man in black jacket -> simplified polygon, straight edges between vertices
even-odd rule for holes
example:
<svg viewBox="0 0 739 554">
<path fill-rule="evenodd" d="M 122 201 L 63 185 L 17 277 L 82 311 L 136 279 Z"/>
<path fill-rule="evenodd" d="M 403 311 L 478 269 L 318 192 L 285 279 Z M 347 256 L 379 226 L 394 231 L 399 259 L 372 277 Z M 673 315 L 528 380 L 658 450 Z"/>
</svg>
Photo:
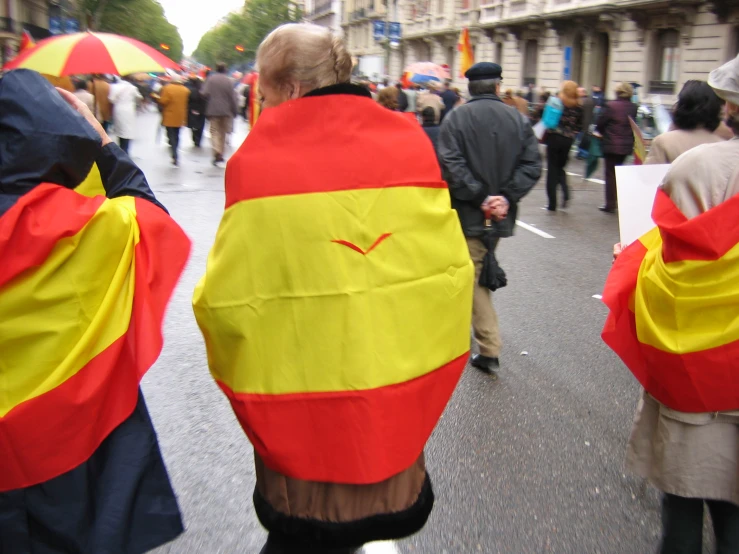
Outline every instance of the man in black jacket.
<svg viewBox="0 0 739 554">
<path fill-rule="evenodd" d="M 473 309 L 473 327 L 480 354 L 473 356 L 472 364 L 495 377 L 501 346 L 497 317 L 491 301 L 490 291 L 478 283 L 483 260 L 490 244 L 494 251 L 499 239 L 513 235 L 518 202 L 532 189 L 541 175 L 541 159 L 536 138 L 526 117 L 505 105 L 498 96 L 502 70 L 498 64 L 483 62 L 475 65 L 466 73 L 472 98 L 469 102 L 455 109 L 444 119 L 441 129 L 438 152 L 444 176 L 449 186 L 453 207 L 457 210 L 476 271 L 476 280 Z"/>
</svg>

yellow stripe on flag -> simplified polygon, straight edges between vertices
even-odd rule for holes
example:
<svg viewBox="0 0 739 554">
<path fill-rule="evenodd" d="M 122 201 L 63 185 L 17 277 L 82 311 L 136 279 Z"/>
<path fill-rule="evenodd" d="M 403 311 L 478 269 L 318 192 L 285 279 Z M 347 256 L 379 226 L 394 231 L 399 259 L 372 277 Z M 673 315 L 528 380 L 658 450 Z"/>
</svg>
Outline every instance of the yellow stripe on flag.
<svg viewBox="0 0 739 554">
<path fill-rule="evenodd" d="M 0 290 L 0 374 L 2 381 L 0 400 L 0 418 L 22 402 L 39 396 L 55 388 L 73 376 L 89 362 L 124 334 L 129 327 L 135 283 L 134 252 L 139 236 L 134 197 L 106 200 L 86 226 L 74 236 L 61 239 L 54 248 L 44 264 L 23 273 Z"/>
<path fill-rule="evenodd" d="M 116 66 L 120 75 L 128 75 L 133 73 L 149 71 L 161 71 L 161 65 L 153 60 L 151 57 L 135 45 L 114 35 L 104 34 L 93 34 L 102 41 Z"/>
<path fill-rule="evenodd" d="M 100 196 L 100 195 L 105 196 L 105 191 L 97 164 L 93 164 L 91 170 L 85 180 L 75 188 L 75 191 L 85 196 L 91 197 Z"/>
<path fill-rule="evenodd" d="M 84 35 L 70 35 L 56 38 L 51 44 L 45 45 L 37 45 L 24 61 L 19 67 L 32 69 L 40 73 L 56 76 L 60 75 L 66 63 L 73 48 Z"/>
<path fill-rule="evenodd" d="M 731 249 L 720 259 L 713 261 L 684 261 L 664 263 L 660 239 L 647 245 L 649 249 L 640 267 L 634 299 L 637 335 L 640 342 L 666 352 L 684 354 L 716 348 L 739 340 L 739 318 L 736 313 L 739 302 L 739 244 Z"/>
<path fill-rule="evenodd" d="M 194 298 L 195 313 L 207 342 L 210 366 L 215 378 L 236 392 L 273 394 L 371 389 L 402 382 L 422 376 L 469 351 L 469 328 L 458 321 L 469 321 L 474 271 L 446 188 L 396 187 L 274 197 L 239 202 L 226 211 L 208 262 L 207 276 L 197 286 Z M 336 241 L 345 241 L 365 252 L 383 236 L 391 234 L 366 255 Z"/>
</svg>

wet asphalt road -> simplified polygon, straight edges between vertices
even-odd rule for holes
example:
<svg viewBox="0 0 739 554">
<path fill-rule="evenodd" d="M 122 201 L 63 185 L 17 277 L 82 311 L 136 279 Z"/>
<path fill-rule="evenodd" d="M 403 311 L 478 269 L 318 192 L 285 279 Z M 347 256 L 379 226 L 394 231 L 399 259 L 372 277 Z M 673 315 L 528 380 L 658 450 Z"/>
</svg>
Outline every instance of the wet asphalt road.
<svg viewBox="0 0 739 554">
<path fill-rule="evenodd" d="M 655 490 L 624 471 L 624 452 L 639 391 L 635 380 L 598 338 L 607 310 L 593 295 L 599 294 L 611 264 L 611 245 L 618 240 L 617 218 L 598 212 L 603 185 L 572 176 L 573 200 L 567 212 L 549 213 L 540 209 L 545 203 L 543 180 L 521 205 L 520 220 L 554 237 L 548 239 L 522 228 L 499 246 L 499 259 L 508 274 L 509 286 L 495 295 L 504 344 L 500 377 L 496 383 L 469 367 L 427 448 L 427 462 L 438 499 L 428 525 L 420 534 L 397 543 L 367 547 L 366 552 L 438 554 L 509 553 L 647 554 L 655 551 L 659 533 L 659 499 Z M 165 351 L 143 382 L 146 397 L 185 519 L 186 534 L 157 553 L 257 553 L 267 536 L 255 518 L 251 499 L 254 483 L 252 451 L 225 399 L 208 374 L 203 342 L 191 310 L 191 294 L 203 271 L 224 205 L 224 169 L 211 167 L 209 148 L 193 149 L 188 129 L 182 132 L 181 167 L 170 167 L 164 135 L 155 143 L 158 115 L 148 114 L 139 118 L 140 137 L 132 143 L 132 156 L 144 170 L 156 194 L 194 241 L 192 257 L 167 313 Z M 236 146 L 246 133 L 245 123 L 239 121 L 233 141 Z M 571 161 L 568 171 L 582 175 L 583 162 Z"/>
</svg>

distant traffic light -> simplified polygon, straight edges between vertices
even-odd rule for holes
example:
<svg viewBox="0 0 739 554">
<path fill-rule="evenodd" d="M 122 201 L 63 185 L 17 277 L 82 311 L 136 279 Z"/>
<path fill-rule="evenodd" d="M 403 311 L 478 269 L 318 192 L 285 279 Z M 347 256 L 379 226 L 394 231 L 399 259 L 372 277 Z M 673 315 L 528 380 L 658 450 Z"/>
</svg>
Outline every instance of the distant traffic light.
<svg viewBox="0 0 739 554">
<path fill-rule="evenodd" d="M 160 43 L 160 48 L 164 50 L 170 50 L 170 46 L 164 43 Z"/>
<path fill-rule="evenodd" d="M 245 50 L 245 48 L 241 45 L 236 45 L 235 48 L 236 51 L 240 52 L 244 52 Z"/>
</svg>

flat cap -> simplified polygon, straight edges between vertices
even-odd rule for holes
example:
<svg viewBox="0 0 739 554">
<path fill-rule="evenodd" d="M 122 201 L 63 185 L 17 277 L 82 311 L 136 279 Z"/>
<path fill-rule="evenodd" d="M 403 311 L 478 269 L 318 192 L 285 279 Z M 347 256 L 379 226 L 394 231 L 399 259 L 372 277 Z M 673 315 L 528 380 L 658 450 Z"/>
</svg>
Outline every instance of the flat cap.
<svg viewBox="0 0 739 554">
<path fill-rule="evenodd" d="M 708 83 L 714 90 L 717 95 L 724 100 L 733 104 L 739 105 L 739 56 L 711 72 L 708 78 Z"/>
<path fill-rule="evenodd" d="M 469 81 L 473 81 L 497 79 L 502 79 L 502 70 L 501 66 L 495 63 L 487 62 L 481 62 L 473 65 L 465 74 L 465 75 Z"/>
</svg>

